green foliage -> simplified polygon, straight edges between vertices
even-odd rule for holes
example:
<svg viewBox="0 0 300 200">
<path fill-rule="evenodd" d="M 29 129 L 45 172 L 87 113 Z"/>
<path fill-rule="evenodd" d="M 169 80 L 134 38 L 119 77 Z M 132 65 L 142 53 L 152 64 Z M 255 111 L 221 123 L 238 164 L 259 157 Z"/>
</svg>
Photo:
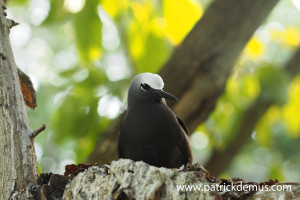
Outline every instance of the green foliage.
<svg viewBox="0 0 300 200">
<path fill-rule="evenodd" d="M 75 15 L 74 23 L 75 27 L 76 37 L 78 47 L 82 61 L 87 62 L 99 60 L 101 56 L 101 29 L 102 25 L 99 17 L 97 12 L 98 0 L 88 0 L 85 5 L 82 11 Z"/>
<path fill-rule="evenodd" d="M 212 135 L 214 136 L 214 140 L 215 145 L 218 149 L 222 149 L 226 148 L 227 144 L 233 140 L 237 136 L 233 134 L 235 129 L 239 127 L 239 121 L 241 121 L 243 114 L 248 107 L 254 100 L 258 96 L 260 89 L 257 77 L 253 75 L 246 74 L 242 74 L 237 77 L 230 76 L 226 86 L 226 91 L 219 100 L 216 108 L 209 118 L 207 123 L 210 128 L 211 126 Z"/>
<path fill-rule="evenodd" d="M 161 65 L 165 62 L 167 58 L 170 54 L 170 48 L 163 40 L 163 38 L 159 37 L 153 33 L 148 33 L 148 35 L 144 37 L 145 42 L 143 51 L 139 57 L 135 60 L 136 71 L 137 73 L 148 72 L 150 68 L 152 72 L 158 72 L 161 67 Z M 131 48 L 135 48 L 134 46 Z"/>
<path fill-rule="evenodd" d="M 16 5 L 23 5 L 24 6 L 27 2 L 28 4 L 28 0 L 10 0 L 12 1 L 8 1 L 9 5 L 11 4 Z"/>
<path fill-rule="evenodd" d="M 284 70 L 274 66 L 265 66 L 260 68 L 258 74 L 260 82 L 260 85 L 263 91 L 264 91 L 261 96 L 264 101 L 269 102 L 275 102 L 279 104 L 282 104 L 286 102 L 287 96 L 287 87 L 289 82 L 289 78 L 288 74 Z"/>
<path fill-rule="evenodd" d="M 41 168 L 38 162 L 37 164 L 38 174 L 39 176 L 42 172 L 43 173 Z"/>
<path fill-rule="evenodd" d="M 55 133 L 55 139 L 59 144 L 63 144 L 71 138 L 77 140 L 78 144 L 76 145 L 77 157 L 79 161 L 83 161 L 93 148 L 95 142 L 100 131 L 103 131 L 107 127 L 109 120 L 105 118 L 101 118 L 97 112 L 97 109 L 99 100 L 96 89 L 98 85 L 104 84 L 107 80 L 103 73 L 95 67 L 89 69 L 89 74 L 87 78 L 81 82 L 77 83 L 75 82 L 71 82 L 69 87 L 65 91 L 61 93 L 61 99 L 58 103 L 60 105 L 52 116 L 52 126 Z"/>
<path fill-rule="evenodd" d="M 46 19 L 43 24 L 44 25 L 54 24 L 57 23 L 61 23 L 67 19 L 70 15 L 64 8 L 64 1 L 60 0 L 61 1 L 53 0 L 49 0 L 50 2 L 50 10 Z"/>
</svg>

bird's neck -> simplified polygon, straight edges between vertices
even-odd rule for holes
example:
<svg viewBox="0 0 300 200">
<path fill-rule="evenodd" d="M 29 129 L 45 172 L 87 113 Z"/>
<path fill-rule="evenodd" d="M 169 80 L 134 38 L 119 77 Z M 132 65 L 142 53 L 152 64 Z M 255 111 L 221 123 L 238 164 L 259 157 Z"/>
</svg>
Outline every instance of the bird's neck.
<svg viewBox="0 0 300 200">
<path fill-rule="evenodd" d="M 140 107 L 146 106 L 147 107 L 151 107 L 151 105 L 163 105 L 167 106 L 166 102 L 164 98 L 162 98 L 156 101 L 151 100 L 147 101 L 143 100 L 132 100 L 134 99 L 130 100 L 132 101 L 128 100 L 128 109 L 134 108 L 135 107 L 139 108 Z"/>
</svg>

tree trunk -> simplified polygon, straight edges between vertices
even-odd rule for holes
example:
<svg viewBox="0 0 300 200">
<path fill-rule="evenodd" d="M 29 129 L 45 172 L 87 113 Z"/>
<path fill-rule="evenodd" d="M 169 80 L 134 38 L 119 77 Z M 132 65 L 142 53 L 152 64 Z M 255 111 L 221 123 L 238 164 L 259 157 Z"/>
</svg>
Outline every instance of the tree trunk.
<svg viewBox="0 0 300 200">
<path fill-rule="evenodd" d="M 270 0 L 266 1 L 262 0 L 226 0 L 215 0 L 206 11 L 201 19 L 178 48 L 175 51 L 160 73 L 164 80 L 166 86 L 165 90 L 177 96 L 181 100 L 175 105 L 169 104 L 177 115 L 184 120 L 191 132 L 202 122 L 206 119 L 215 106 L 217 100 L 223 92 L 228 77 L 240 53 L 254 32 L 267 16 L 279 0 Z M 94 150 L 89 157 L 88 161 L 92 163 L 107 163 L 114 159 L 117 159 L 117 145 L 118 131 L 124 114 L 113 122 L 108 130 L 101 135 Z"/>
<path fill-rule="evenodd" d="M 1 0 L 0 15 L 0 192 L 0 199 L 15 199 L 13 198 L 25 199 L 25 189 L 29 183 L 35 183 L 37 176 L 37 171 L 36 158 L 33 141 L 32 133 L 35 133 L 31 129 L 29 123 L 21 90 L 17 69 L 9 40 L 9 36 L 10 28 L 15 25 L 14 21 L 10 20 L 5 17 L 5 9 L 3 0 Z"/>
<path fill-rule="evenodd" d="M 233 141 L 226 145 L 228 146 L 224 151 L 220 151 L 214 150 L 210 160 L 206 165 L 207 169 L 209 169 L 212 174 L 217 176 L 218 175 L 228 168 L 231 163 L 231 161 L 234 157 L 242 148 L 245 144 L 249 142 L 251 135 L 255 128 L 256 124 L 260 119 L 267 111 L 272 104 L 276 104 L 276 102 L 266 102 L 261 96 L 268 91 L 262 90 L 260 94 L 250 107 L 245 111 L 242 120 L 237 122 L 233 127 L 239 127 L 235 130 L 231 134 L 236 136 Z M 299 73 L 300 69 L 300 47 L 295 54 L 285 66 L 286 71 L 290 74 L 291 79 Z"/>
</svg>

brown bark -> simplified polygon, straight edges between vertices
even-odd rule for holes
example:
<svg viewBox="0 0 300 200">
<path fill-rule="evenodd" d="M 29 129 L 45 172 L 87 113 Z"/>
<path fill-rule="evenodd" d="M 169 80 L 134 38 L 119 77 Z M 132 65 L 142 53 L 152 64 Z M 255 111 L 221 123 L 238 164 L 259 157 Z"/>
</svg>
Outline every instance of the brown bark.
<svg viewBox="0 0 300 200">
<path fill-rule="evenodd" d="M 21 90 L 17 69 L 11 48 L 9 38 L 9 34 L 10 28 L 16 23 L 8 19 L 4 16 L 5 10 L 3 0 L 1 0 L 0 15 L 0 95 L 0 192 L 0 199 L 12 199 L 16 198 L 25 199 L 25 189 L 29 183 L 35 182 L 37 175 L 36 157 L 33 142 L 33 138 L 29 136 L 33 132 L 30 127 Z"/>
<path fill-rule="evenodd" d="M 199 123 L 203 122 L 214 108 L 217 100 L 223 92 L 228 77 L 238 56 L 254 32 L 267 16 L 278 1 L 279 0 L 270 0 L 266 1 L 260 0 L 229 0 L 225 1 L 221 0 L 215 0 L 206 11 L 201 19 L 195 26 L 182 43 L 175 51 L 160 73 L 164 80 L 166 86 L 165 90 L 177 96 L 180 100 L 176 105 L 170 104 L 176 114 L 185 121 L 191 133 L 196 128 Z M 102 133 L 94 151 L 91 154 L 88 161 L 92 163 L 107 163 L 114 159 L 117 159 L 117 136 L 122 117 L 119 117 L 110 127 L 106 132 Z"/>
<path fill-rule="evenodd" d="M 218 175 L 229 167 L 230 163 L 233 158 L 241 149 L 245 144 L 249 142 L 251 135 L 254 130 L 257 123 L 260 119 L 267 111 L 270 106 L 277 102 L 266 102 L 262 97 L 262 95 L 267 92 L 263 88 L 260 94 L 250 107 L 245 111 L 245 112 L 241 120 L 236 122 L 236 124 L 232 127 L 239 127 L 230 134 L 237 136 L 228 144 L 227 143 L 227 148 L 223 151 L 214 150 L 212 156 L 206 166 L 210 171 L 213 175 Z M 286 71 L 290 74 L 291 79 L 299 73 L 300 69 L 300 47 L 293 57 L 288 62 L 285 67 Z"/>
</svg>

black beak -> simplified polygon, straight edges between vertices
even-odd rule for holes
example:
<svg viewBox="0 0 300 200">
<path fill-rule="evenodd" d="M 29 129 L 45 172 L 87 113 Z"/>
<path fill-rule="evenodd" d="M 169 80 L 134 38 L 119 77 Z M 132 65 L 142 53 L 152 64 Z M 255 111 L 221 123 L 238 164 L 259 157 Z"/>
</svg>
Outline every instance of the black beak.
<svg viewBox="0 0 300 200">
<path fill-rule="evenodd" d="M 178 99 L 174 96 L 171 94 L 164 91 L 160 89 L 156 89 L 152 91 L 152 94 L 157 97 L 162 98 L 168 99 L 171 100 L 178 101 Z"/>
</svg>

